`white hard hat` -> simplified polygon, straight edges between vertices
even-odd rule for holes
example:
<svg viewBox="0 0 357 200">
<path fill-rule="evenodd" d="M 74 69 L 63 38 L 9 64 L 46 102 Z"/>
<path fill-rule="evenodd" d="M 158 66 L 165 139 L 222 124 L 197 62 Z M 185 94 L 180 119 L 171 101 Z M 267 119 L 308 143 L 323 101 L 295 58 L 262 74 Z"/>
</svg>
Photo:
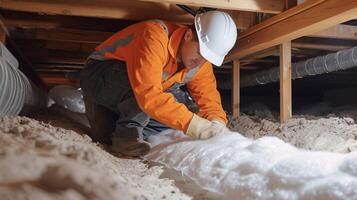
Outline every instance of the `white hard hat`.
<svg viewBox="0 0 357 200">
<path fill-rule="evenodd" d="M 236 41 L 237 35 L 237 29 L 235 24 L 233 20 L 227 13 L 219 11 L 210 11 L 205 13 L 199 14 L 195 16 L 195 27 L 197 34 L 199 42 L 200 52 L 203 57 L 207 60 L 213 64 L 217 66 L 221 66 L 223 62 L 224 58 L 233 47 Z"/>
</svg>

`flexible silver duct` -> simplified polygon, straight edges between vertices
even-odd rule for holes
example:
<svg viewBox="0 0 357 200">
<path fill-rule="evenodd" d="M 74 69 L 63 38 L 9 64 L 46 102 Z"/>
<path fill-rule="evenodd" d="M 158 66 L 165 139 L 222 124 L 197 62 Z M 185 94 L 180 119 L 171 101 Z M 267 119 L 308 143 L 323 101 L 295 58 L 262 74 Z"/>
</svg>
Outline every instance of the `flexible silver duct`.
<svg viewBox="0 0 357 200">
<path fill-rule="evenodd" d="M 308 60 L 295 63 L 292 64 L 292 79 L 303 78 L 301 77 L 310 76 L 327 73 L 340 70 L 344 70 L 355 67 L 357 66 L 357 47 L 352 47 L 354 48 L 339 51 L 335 53 L 328 54 L 324 56 L 321 56 L 309 59 Z M 280 71 L 279 67 L 274 67 L 274 68 L 260 72 L 247 76 L 242 77 L 241 82 L 241 87 L 245 87 L 252 86 L 260 84 L 265 84 L 273 82 L 279 81 L 280 75 Z"/>
<path fill-rule="evenodd" d="M 0 117 L 5 116 L 14 116 L 19 114 L 20 112 L 25 113 L 43 108 L 45 108 L 47 100 L 46 95 L 27 79 L 27 78 L 18 68 L 18 62 L 16 59 L 0 41 Z"/>
</svg>

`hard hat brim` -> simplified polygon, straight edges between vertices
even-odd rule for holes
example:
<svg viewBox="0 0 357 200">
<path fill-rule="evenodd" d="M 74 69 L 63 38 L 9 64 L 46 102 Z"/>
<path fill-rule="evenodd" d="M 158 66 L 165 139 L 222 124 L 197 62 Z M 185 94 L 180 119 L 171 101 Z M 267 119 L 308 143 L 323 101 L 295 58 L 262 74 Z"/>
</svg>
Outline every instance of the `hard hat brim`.
<svg viewBox="0 0 357 200">
<path fill-rule="evenodd" d="M 211 63 L 217 66 L 221 66 L 224 60 L 224 57 L 226 56 L 218 55 L 210 50 L 199 38 L 199 43 L 200 53 L 203 57 Z"/>
</svg>

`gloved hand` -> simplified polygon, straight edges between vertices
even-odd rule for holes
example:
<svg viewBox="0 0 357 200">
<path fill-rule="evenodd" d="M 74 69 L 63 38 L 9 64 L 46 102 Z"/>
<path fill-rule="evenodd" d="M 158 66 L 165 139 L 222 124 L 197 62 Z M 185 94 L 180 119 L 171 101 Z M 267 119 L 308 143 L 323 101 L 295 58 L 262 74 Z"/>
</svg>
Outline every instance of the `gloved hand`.
<svg viewBox="0 0 357 200">
<path fill-rule="evenodd" d="M 214 120 L 210 121 L 208 120 L 198 116 L 199 115 L 194 114 L 188 127 L 186 134 L 191 137 L 197 139 L 208 139 L 215 136 L 223 134 L 227 129 L 224 123 L 218 120 Z"/>
<path fill-rule="evenodd" d="M 223 121 L 216 119 L 214 119 L 210 122 L 212 122 L 212 126 L 215 130 L 215 135 L 219 135 L 229 132 L 228 128 L 227 128 L 225 123 Z"/>
</svg>

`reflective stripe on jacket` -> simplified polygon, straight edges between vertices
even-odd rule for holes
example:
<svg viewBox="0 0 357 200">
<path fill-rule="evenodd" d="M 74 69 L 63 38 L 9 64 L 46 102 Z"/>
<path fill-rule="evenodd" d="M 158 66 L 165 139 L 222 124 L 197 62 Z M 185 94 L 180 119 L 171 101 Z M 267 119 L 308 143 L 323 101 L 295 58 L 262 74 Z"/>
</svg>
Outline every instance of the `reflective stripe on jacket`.
<svg viewBox="0 0 357 200">
<path fill-rule="evenodd" d="M 172 94 L 163 92 L 175 83 L 187 84 L 189 90 L 200 109 L 198 115 L 210 120 L 215 118 L 227 122 L 226 115 L 222 107 L 219 93 L 216 88 L 216 80 L 213 73 L 212 65 L 207 62 L 200 67 L 189 70 L 185 68 L 177 72 L 177 51 L 187 27 L 161 21 L 155 20 L 138 23 L 130 26 L 118 32 L 99 45 L 89 58 L 100 60 L 115 59 L 125 61 L 127 68 L 129 80 L 139 107 L 147 114 L 158 121 L 168 126 L 179 130 L 186 131 L 193 114 L 184 104 L 176 102 Z"/>
</svg>

